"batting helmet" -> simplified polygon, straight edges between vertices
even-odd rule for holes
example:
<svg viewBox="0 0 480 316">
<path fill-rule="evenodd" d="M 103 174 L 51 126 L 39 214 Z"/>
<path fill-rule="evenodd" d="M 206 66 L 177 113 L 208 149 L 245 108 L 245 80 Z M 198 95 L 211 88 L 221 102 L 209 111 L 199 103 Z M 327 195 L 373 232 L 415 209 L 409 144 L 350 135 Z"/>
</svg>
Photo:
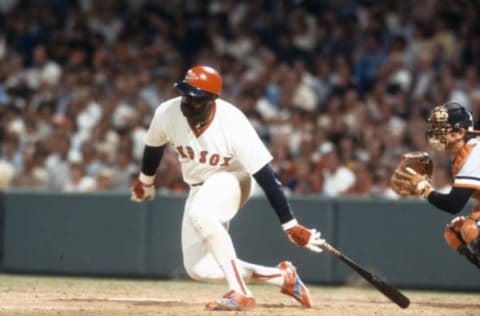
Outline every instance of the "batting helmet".
<svg viewBox="0 0 480 316">
<path fill-rule="evenodd" d="M 184 92 L 184 93 L 193 97 L 216 97 L 221 94 L 222 86 L 222 79 L 220 75 L 214 68 L 207 66 L 195 66 L 187 71 L 184 79 L 175 83 L 174 86 L 178 89 Z"/>
</svg>

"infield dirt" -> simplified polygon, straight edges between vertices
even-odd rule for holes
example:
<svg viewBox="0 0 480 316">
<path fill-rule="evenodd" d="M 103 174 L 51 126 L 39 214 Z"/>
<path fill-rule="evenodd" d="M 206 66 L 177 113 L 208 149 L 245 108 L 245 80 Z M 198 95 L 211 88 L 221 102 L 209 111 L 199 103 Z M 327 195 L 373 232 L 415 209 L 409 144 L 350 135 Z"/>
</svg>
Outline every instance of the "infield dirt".
<svg viewBox="0 0 480 316">
<path fill-rule="evenodd" d="M 480 316 L 480 293 L 456 293 L 417 291 L 401 291 L 411 299 L 411 306 L 402 310 L 374 289 L 367 287 L 337 287 L 309 286 L 314 302 L 313 309 L 304 309 L 293 299 L 281 294 L 277 288 L 260 285 L 251 285 L 257 300 L 257 305 L 255 309 L 243 312 L 213 312 L 204 310 L 204 304 L 208 301 L 220 297 L 226 289 L 223 284 L 208 284 L 196 282 L 171 280 L 143 280 L 65 277 L 48 277 L 9 275 L 0 275 L 0 315 L 23 316 L 31 315 L 82 316 L 93 315 L 98 316 L 117 315 L 121 316 L 154 315 L 241 315 L 257 316 L 262 315 L 282 315 L 365 316 L 396 315 L 415 316 Z"/>
</svg>

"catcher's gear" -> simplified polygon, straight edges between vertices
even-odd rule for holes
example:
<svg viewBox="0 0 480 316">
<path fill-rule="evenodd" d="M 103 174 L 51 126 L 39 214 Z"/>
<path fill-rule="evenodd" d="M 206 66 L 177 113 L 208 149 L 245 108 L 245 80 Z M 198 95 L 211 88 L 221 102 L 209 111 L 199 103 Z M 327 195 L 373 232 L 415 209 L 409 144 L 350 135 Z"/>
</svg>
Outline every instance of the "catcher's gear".
<svg viewBox="0 0 480 316">
<path fill-rule="evenodd" d="M 454 218 L 446 227 L 444 233 L 445 240 L 449 246 L 467 258 L 473 264 L 480 268 L 480 240 L 479 236 L 480 226 L 479 212 L 474 212 L 469 217 L 459 216 Z"/>
<path fill-rule="evenodd" d="M 220 95 L 222 88 L 222 79 L 220 75 L 214 68 L 207 66 L 200 66 L 195 66 L 188 70 L 186 74 L 184 79 L 175 83 L 174 86 L 178 89 L 182 91 L 187 95 L 194 97 L 216 97 Z"/>
<path fill-rule="evenodd" d="M 457 250 L 461 247 L 460 246 L 464 244 L 464 243 L 461 236 L 461 228 L 465 220 L 465 216 L 456 216 L 445 228 L 444 233 L 444 237 L 446 242 L 452 249 Z"/>
<path fill-rule="evenodd" d="M 436 151 L 444 151 L 446 147 L 447 143 L 446 135 L 450 130 L 463 128 L 467 131 L 473 131 L 473 127 L 474 129 L 472 114 L 463 107 L 463 106 L 456 102 L 448 102 L 445 104 L 434 108 L 431 112 L 428 119 L 428 124 L 427 135 L 429 146 Z"/>
<path fill-rule="evenodd" d="M 319 253 L 323 251 L 320 247 L 324 242 L 324 239 L 320 238 L 321 235 L 322 234 L 315 229 L 309 229 L 303 226 L 298 224 L 296 220 L 293 220 L 283 225 L 283 228 L 291 242 L 300 247 L 304 247 L 310 250 L 310 251 Z"/>
<path fill-rule="evenodd" d="M 142 179 L 142 174 L 141 174 L 139 178 L 140 179 L 135 180 L 133 185 L 132 188 L 131 196 L 131 200 L 137 202 L 142 202 L 146 200 L 153 200 L 155 195 L 155 187 L 153 181 L 153 179 L 149 180 Z M 144 178 L 148 178 L 148 175 L 147 177 L 143 177 Z"/>
<path fill-rule="evenodd" d="M 425 193 L 430 193 L 432 189 L 430 182 L 433 171 L 433 162 L 427 152 L 410 152 L 404 154 L 400 163 L 394 172 L 391 178 L 391 186 L 394 191 L 401 196 L 416 195 L 425 195 Z"/>
<path fill-rule="evenodd" d="M 467 243 L 471 243 L 479 240 L 480 224 L 480 220 L 476 220 L 470 217 L 466 219 L 462 226 L 461 235 L 462 233 L 462 239 Z"/>
</svg>

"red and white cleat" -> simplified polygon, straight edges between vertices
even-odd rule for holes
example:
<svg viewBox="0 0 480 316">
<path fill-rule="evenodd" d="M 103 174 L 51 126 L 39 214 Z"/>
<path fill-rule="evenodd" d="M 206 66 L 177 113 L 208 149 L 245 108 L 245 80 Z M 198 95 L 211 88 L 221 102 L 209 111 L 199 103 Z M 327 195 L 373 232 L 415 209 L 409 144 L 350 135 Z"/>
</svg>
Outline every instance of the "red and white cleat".
<svg viewBox="0 0 480 316">
<path fill-rule="evenodd" d="M 256 304 L 255 297 L 248 297 L 234 291 L 235 290 L 230 290 L 220 299 L 207 303 L 205 307 L 208 310 L 224 310 L 222 311 L 231 310 L 244 310 L 254 308 Z"/>
<path fill-rule="evenodd" d="M 311 299 L 309 291 L 307 287 L 303 283 L 297 273 L 295 268 L 292 263 L 287 261 L 282 261 L 278 266 L 282 272 L 284 278 L 284 282 L 282 287 L 281 292 L 287 295 L 291 296 L 301 303 L 304 307 L 308 308 L 312 307 Z"/>
</svg>

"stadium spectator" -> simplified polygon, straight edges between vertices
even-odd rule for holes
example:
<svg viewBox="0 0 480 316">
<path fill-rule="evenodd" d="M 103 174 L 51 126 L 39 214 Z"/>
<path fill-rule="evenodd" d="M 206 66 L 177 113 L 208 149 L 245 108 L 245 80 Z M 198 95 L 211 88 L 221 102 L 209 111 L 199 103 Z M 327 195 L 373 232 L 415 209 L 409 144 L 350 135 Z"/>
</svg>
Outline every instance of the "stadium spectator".
<svg viewBox="0 0 480 316">
<path fill-rule="evenodd" d="M 371 194 L 394 198 L 385 180 L 404 151 L 427 149 L 422 123 L 433 104 L 441 104 L 444 100 L 457 99 L 472 111 L 478 123 L 480 116 L 480 85 L 478 77 L 480 66 L 480 11 L 469 2 L 446 4 L 442 1 L 367 2 L 363 1 L 331 2 L 319 5 L 315 1 L 257 2 L 233 2 L 223 6 L 213 0 L 179 7 L 176 1 L 70 1 L 49 5 L 49 1 L 15 0 L 0 5 L 0 136 L 3 159 L 11 159 L 17 175 L 24 174 L 25 180 L 12 182 L 14 187 L 43 189 L 43 170 L 47 170 L 49 190 L 61 190 L 60 183 L 69 180 L 72 161 L 84 160 L 86 173 L 94 179 L 102 169 L 125 170 L 125 166 L 139 165 L 146 125 L 157 105 L 176 94 L 171 84 L 195 63 L 210 64 L 224 73 L 224 97 L 237 103 L 252 122 L 266 144 L 274 151 L 285 151 L 273 162 L 283 182 L 301 181 L 295 194 L 327 195 L 309 187 L 328 186 L 329 178 L 321 174 L 325 167 L 321 149 L 327 143 L 338 151 L 343 167 L 352 175 L 352 166 L 365 165 L 372 178 Z M 156 186 L 163 191 L 181 191 L 186 189 L 175 165 L 167 157 L 158 172 L 165 176 Z M 129 190 L 128 175 L 122 173 L 122 180 L 113 178 L 113 188 Z M 302 143 L 310 135 L 312 143 Z M 299 170 L 298 161 L 306 161 Z M 298 172 L 312 175 L 298 177 Z M 442 164 L 444 157 L 435 157 Z"/>
</svg>

